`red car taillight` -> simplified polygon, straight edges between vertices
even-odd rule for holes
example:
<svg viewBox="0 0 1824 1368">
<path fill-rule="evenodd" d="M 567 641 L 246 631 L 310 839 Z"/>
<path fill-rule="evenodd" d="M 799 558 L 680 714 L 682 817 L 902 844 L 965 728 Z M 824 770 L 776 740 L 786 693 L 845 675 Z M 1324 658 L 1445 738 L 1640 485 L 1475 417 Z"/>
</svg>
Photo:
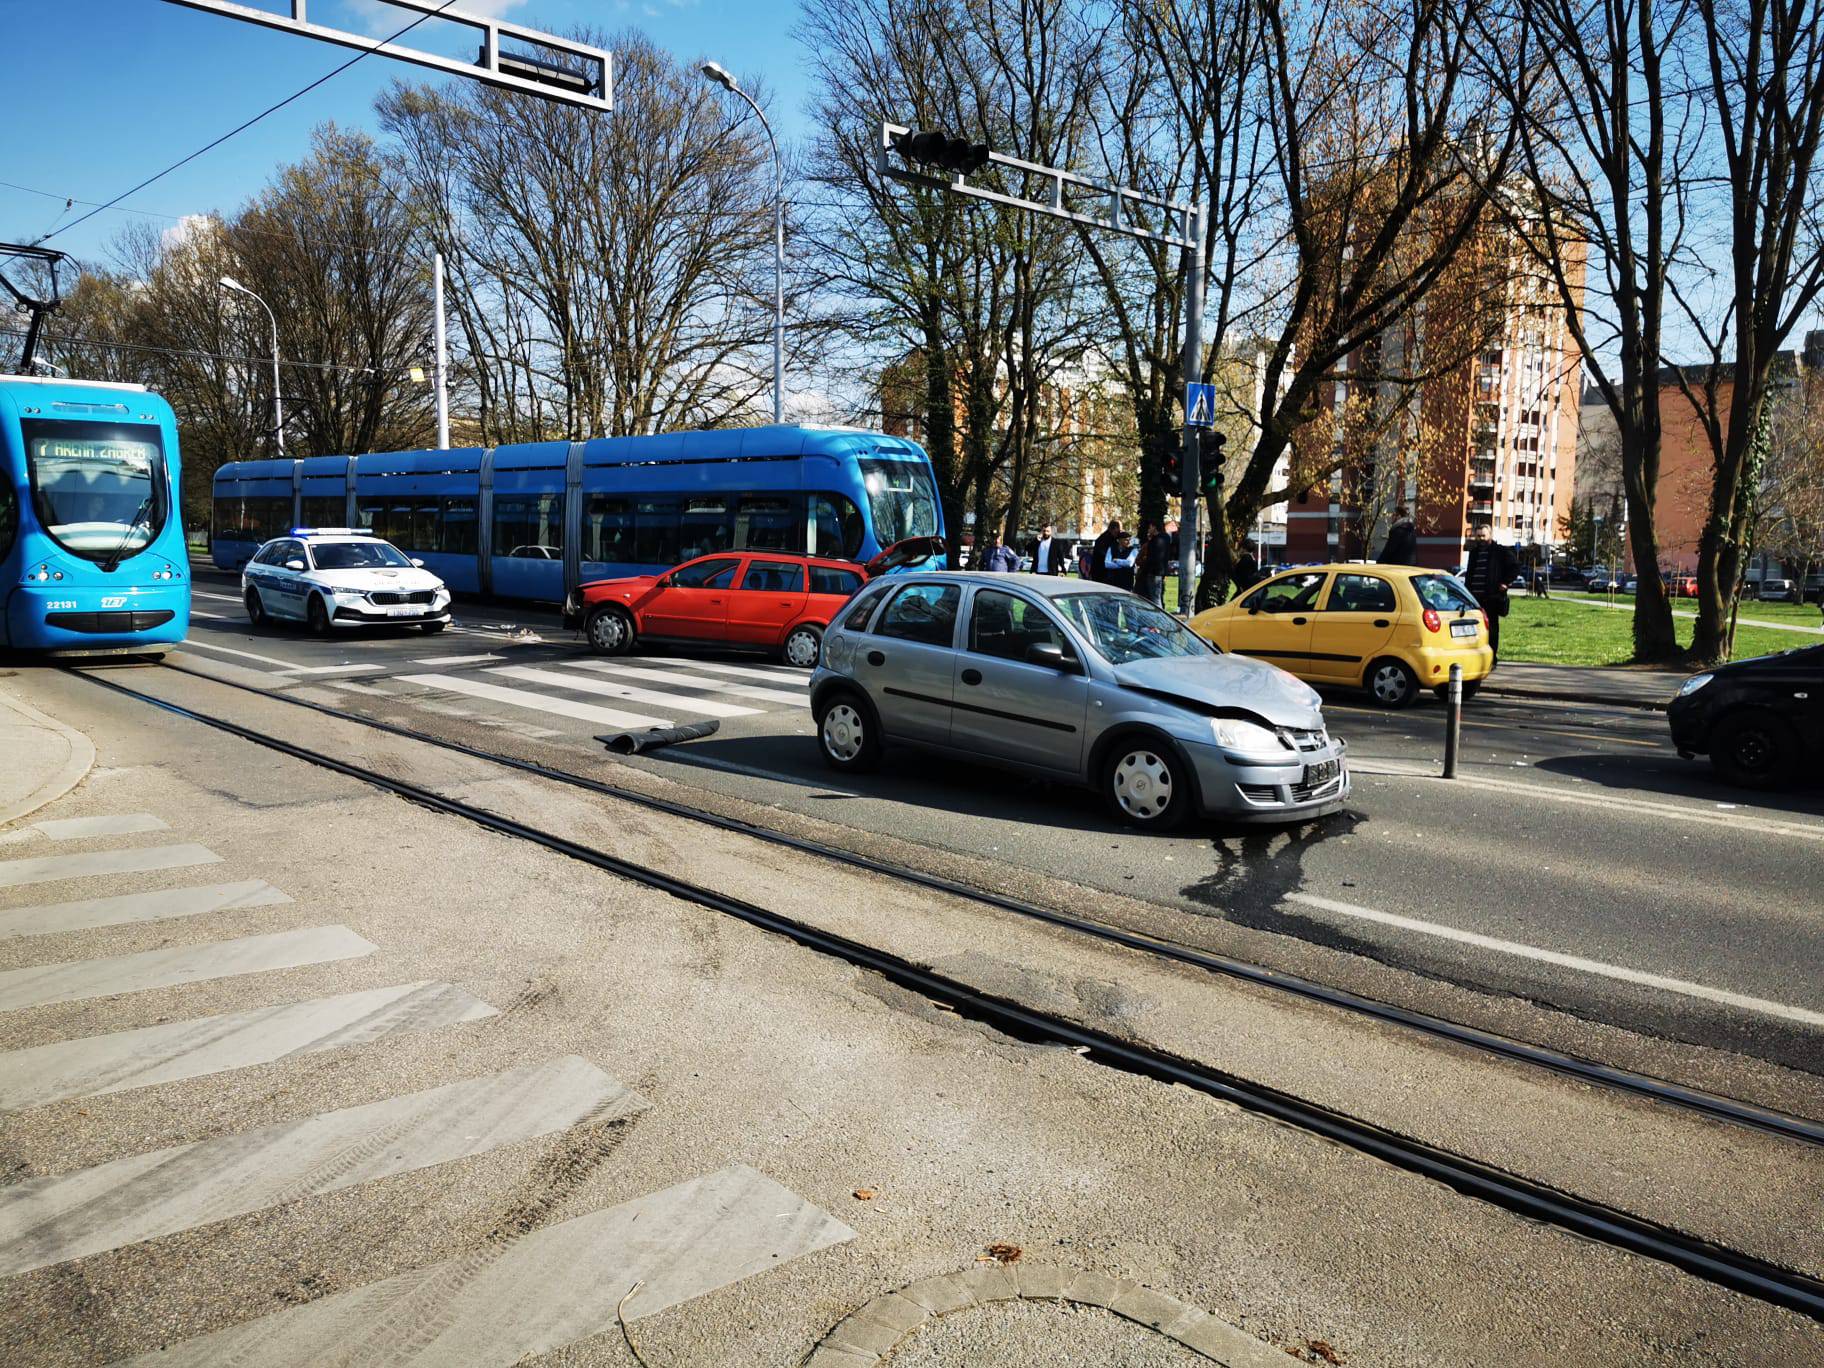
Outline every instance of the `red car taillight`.
<svg viewBox="0 0 1824 1368">
<path fill-rule="evenodd" d="M 1440 616 L 1436 610 L 1427 607 L 1423 612 L 1422 620 L 1426 630 L 1434 633 L 1442 631 L 1442 624 Z"/>
</svg>

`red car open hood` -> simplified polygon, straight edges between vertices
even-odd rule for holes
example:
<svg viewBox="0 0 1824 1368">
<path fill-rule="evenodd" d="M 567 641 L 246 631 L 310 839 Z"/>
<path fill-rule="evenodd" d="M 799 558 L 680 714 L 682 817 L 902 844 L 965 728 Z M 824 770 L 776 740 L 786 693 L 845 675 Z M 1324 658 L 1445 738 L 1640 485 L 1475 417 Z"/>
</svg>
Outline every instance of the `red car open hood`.
<svg viewBox="0 0 1824 1368">
<path fill-rule="evenodd" d="M 870 579 L 902 567 L 926 560 L 945 551 L 946 547 L 942 537 L 926 536 L 905 539 L 886 548 L 863 565 Z"/>
</svg>

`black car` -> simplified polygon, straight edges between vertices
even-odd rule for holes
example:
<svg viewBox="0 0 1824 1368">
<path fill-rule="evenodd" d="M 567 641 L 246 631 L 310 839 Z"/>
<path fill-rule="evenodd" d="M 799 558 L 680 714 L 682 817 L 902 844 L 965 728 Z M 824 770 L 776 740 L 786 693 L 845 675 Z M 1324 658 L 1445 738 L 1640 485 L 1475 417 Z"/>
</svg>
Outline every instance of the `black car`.
<svg viewBox="0 0 1824 1368">
<path fill-rule="evenodd" d="M 1820 760 L 1824 760 L 1824 646 L 1814 646 L 1724 665 L 1686 679 L 1667 711 L 1672 738 L 1681 756 L 1707 753 L 1718 775 L 1732 784 L 1770 789 L 1816 773 Z"/>
</svg>

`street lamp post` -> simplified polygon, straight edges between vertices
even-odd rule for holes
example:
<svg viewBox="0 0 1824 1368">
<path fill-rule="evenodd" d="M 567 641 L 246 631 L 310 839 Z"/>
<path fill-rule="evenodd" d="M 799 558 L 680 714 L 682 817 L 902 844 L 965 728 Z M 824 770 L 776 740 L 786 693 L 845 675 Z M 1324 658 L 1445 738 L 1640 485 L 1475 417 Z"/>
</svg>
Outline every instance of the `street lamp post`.
<svg viewBox="0 0 1824 1368">
<path fill-rule="evenodd" d="M 245 295 L 255 300 L 267 313 L 271 324 L 272 346 L 274 430 L 278 458 L 284 459 L 284 443 L 282 405 L 280 386 L 280 362 L 279 339 L 275 315 L 268 304 L 256 293 L 228 276 L 222 276 L 219 283 L 224 289 Z"/>
<path fill-rule="evenodd" d="M 783 178 L 778 146 L 770 125 L 759 105 L 739 87 L 733 76 L 717 62 L 707 61 L 699 68 L 705 77 L 742 98 L 759 120 L 768 138 L 771 149 L 774 175 L 775 301 L 773 375 L 773 415 L 775 423 L 783 423 L 783 284 L 784 262 L 783 231 Z"/>
</svg>

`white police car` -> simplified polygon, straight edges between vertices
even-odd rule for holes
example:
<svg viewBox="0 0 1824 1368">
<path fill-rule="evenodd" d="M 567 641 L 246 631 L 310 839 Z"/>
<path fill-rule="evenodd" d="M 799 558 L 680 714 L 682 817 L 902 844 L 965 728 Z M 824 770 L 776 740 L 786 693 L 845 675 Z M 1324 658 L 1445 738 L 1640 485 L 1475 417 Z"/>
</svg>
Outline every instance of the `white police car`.
<svg viewBox="0 0 1824 1368">
<path fill-rule="evenodd" d="M 356 528 L 293 528 L 288 535 L 265 542 L 243 569 L 243 598 L 251 622 L 257 626 L 273 618 L 306 622 L 314 633 L 327 634 L 335 628 L 382 624 L 416 625 L 429 634 L 440 631 L 449 623 L 451 595 L 440 579 L 386 541 Z"/>
</svg>

